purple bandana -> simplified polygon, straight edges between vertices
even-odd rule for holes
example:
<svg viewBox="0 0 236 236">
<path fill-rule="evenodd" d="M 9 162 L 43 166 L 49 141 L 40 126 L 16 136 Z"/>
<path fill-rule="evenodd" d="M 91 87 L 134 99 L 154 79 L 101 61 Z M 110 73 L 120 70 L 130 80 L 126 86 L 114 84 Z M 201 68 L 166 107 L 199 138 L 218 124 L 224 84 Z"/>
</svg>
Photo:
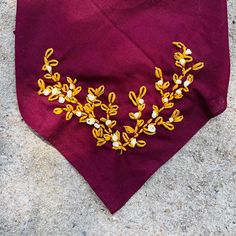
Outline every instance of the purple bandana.
<svg viewBox="0 0 236 236">
<path fill-rule="evenodd" d="M 225 110 L 230 66 L 229 57 L 226 0 L 217 0 L 213 1 L 199 0 L 186 1 L 182 0 L 171 1 L 131 0 L 126 1 L 118 0 L 49 0 L 18 0 L 16 28 L 16 76 L 18 101 L 21 114 L 27 124 L 62 153 L 87 181 L 112 214 L 123 206 L 128 200 L 150 177 L 154 172 L 174 155 L 207 121 Z"/>
</svg>

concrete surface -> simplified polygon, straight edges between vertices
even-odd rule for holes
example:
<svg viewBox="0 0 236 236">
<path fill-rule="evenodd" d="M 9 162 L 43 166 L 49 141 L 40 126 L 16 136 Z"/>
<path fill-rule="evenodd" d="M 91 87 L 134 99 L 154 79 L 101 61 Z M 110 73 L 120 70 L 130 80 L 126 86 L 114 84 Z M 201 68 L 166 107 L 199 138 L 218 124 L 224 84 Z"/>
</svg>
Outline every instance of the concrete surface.
<svg viewBox="0 0 236 236">
<path fill-rule="evenodd" d="M 236 0 L 228 0 L 229 12 L 230 39 L 232 63 L 232 73 L 228 98 L 229 106 L 225 113 L 212 120 L 170 161 L 160 169 L 126 205 L 123 209 L 112 217 L 87 184 L 82 178 L 55 149 L 51 147 L 35 135 L 22 120 L 18 112 L 15 89 L 14 58 L 14 32 L 16 0 L 0 0 L 0 157 L 0 235 L 77 235 L 81 236 L 100 235 L 236 235 L 236 115 Z"/>
</svg>

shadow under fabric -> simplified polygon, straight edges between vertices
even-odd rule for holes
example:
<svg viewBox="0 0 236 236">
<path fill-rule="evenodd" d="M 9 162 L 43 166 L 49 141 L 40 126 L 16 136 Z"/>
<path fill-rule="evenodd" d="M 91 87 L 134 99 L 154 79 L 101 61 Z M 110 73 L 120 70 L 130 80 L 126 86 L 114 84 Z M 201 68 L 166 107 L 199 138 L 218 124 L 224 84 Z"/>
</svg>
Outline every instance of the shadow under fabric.
<svg viewBox="0 0 236 236">
<path fill-rule="evenodd" d="M 112 214 L 123 206 L 128 200 L 152 175 L 160 167 L 185 145 L 190 138 L 211 118 L 223 112 L 226 107 L 230 63 L 229 58 L 227 18 L 227 6 L 225 0 L 215 0 L 213 6 L 211 1 L 199 0 L 186 1 L 182 0 L 171 1 L 163 0 L 156 1 L 146 0 L 135 1 L 109 0 L 49 0 L 18 0 L 16 24 L 16 75 L 17 95 L 20 112 L 26 123 L 41 136 L 62 153 L 65 158 L 73 165 L 86 180 Z M 97 88 L 102 85 L 106 86 L 100 88 L 102 95 L 100 100 L 105 104 L 112 90 L 116 95 L 115 110 L 119 107 L 117 114 L 108 121 L 97 119 L 104 116 L 105 106 L 101 109 L 101 101 L 96 108 L 97 114 L 95 118 L 89 109 L 93 109 L 94 102 L 99 96 L 94 89 L 88 97 L 88 87 Z M 165 109 L 159 118 L 158 111 L 154 112 L 153 103 L 159 109 L 162 105 L 167 106 L 169 97 L 162 97 L 163 81 L 171 83 L 166 90 L 170 94 L 174 85 L 179 88 L 176 96 L 185 96 L 174 101 L 174 107 Z M 192 74 L 195 80 L 183 83 L 181 76 L 176 79 L 174 74 L 180 75 L 186 62 L 191 66 L 196 62 L 204 62 L 201 70 L 194 70 Z M 132 131 L 127 128 L 128 132 L 123 126 L 135 127 L 137 122 L 147 122 L 151 116 L 152 121 L 158 118 L 158 124 L 147 124 L 140 135 L 131 139 Z M 140 103 L 136 108 L 129 97 L 131 89 L 137 95 L 144 85 L 146 96 L 138 98 Z M 100 146 L 96 146 L 97 140 L 92 135 L 104 137 L 100 130 L 108 130 L 106 143 Z M 73 104 L 74 88 L 75 77 L 82 89 Z M 116 135 L 109 133 L 109 122 L 117 120 Z M 118 150 L 122 138 L 128 138 L 126 150 Z M 63 89 L 54 86 L 58 81 L 59 75 L 61 84 L 69 83 L 70 87 L 65 85 Z M 58 60 L 59 64 L 55 68 L 53 62 L 46 64 L 52 59 Z M 53 101 L 49 101 L 48 96 L 54 94 Z M 83 106 L 75 108 L 77 100 Z M 182 114 L 172 114 L 176 108 Z M 173 46 L 172 42 L 183 42 Z M 185 44 L 188 51 L 180 46 Z M 194 61 L 187 62 L 192 56 Z M 72 106 L 66 106 L 71 101 Z M 89 104 L 85 110 L 85 103 Z M 185 92 L 188 86 L 189 92 Z M 139 112 L 141 108 L 142 118 Z"/>
</svg>

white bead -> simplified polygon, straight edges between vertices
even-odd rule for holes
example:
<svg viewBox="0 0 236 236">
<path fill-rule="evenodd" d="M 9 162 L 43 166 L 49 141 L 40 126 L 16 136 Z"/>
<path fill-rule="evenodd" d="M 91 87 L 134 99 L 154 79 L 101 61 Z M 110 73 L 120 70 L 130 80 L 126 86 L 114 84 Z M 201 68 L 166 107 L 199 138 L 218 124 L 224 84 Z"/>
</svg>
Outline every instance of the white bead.
<svg viewBox="0 0 236 236">
<path fill-rule="evenodd" d="M 86 122 L 87 122 L 88 125 L 94 125 L 95 121 L 95 119 L 93 118 L 88 118 Z"/>
<path fill-rule="evenodd" d="M 75 85 L 74 84 L 70 84 L 69 87 L 72 91 L 75 87 Z"/>
<path fill-rule="evenodd" d="M 65 102 L 65 98 L 63 97 L 59 97 L 59 103 L 64 103 Z"/>
<path fill-rule="evenodd" d="M 163 85 L 163 80 L 160 80 L 155 83 L 158 85 Z"/>
<path fill-rule="evenodd" d="M 155 119 L 156 118 L 158 114 L 154 111 L 152 113 L 152 118 Z"/>
<path fill-rule="evenodd" d="M 77 113 L 76 111 L 76 116 L 81 117 L 82 114 L 79 110 Z"/>
<path fill-rule="evenodd" d="M 132 138 L 130 143 L 132 146 L 133 148 L 135 146 L 137 142 L 136 138 Z"/>
<path fill-rule="evenodd" d="M 188 87 L 190 84 L 190 83 L 187 79 L 184 83 L 184 87 Z"/>
<path fill-rule="evenodd" d="M 111 120 L 106 120 L 105 124 L 108 126 L 111 124 Z"/>
<path fill-rule="evenodd" d="M 112 146 L 113 144 L 113 147 L 119 147 L 119 142 L 113 142 Z"/>
<path fill-rule="evenodd" d="M 48 65 L 46 65 L 46 68 L 49 73 L 53 72 L 52 71 L 52 67 Z"/>
<path fill-rule="evenodd" d="M 113 134 L 112 137 L 113 142 L 114 141 L 118 141 L 118 138 L 116 134 Z"/>
<path fill-rule="evenodd" d="M 135 114 L 134 112 L 134 117 L 138 119 L 140 115 L 139 111 L 138 113 L 137 111 Z"/>
<path fill-rule="evenodd" d="M 95 122 L 94 127 L 98 129 L 100 128 L 100 125 L 97 123 L 96 124 Z"/>
<path fill-rule="evenodd" d="M 156 132 L 156 128 L 153 124 L 149 124 L 148 127 L 148 131 L 152 133 Z"/>
<path fill-rule="evenodd" d="M 186 55 L 191 55 L 192 53 L 193 52 L 189 49 L 186 50 Z"/>
<path fill-rule="evenodd" d="M 180 94 L 178 95 L 182 94 L 182 92 L 179 88 L 177 91 L 176 89 L 176 94 Z"/>
<path fill-rule="evenodd" d="M 186 60 L 182 58 L 182 59 L 179 60 L 180 64 L 184 66 L 186 64 Z"/>
<path fill-rule="evenodd" d="M 57 88 L 53 88 L 52 90 L 52 94 L 55 95 L 56 95 L 60 92 L 59 91 Z"/>
<path fill-rule="evenodd" d="M 46 97 L 47 96 L 50 94 L 50 90 L 46 89 L 43 91 L 43 93 Z"/>
<path fill-rule="evenodd" d="M 87 96 L 90 101 L 94 101 L 96 97 L 94 95 L 90 94 L 87 95 Z"/>
<path fill-rule="evenodd" d="M 169 119 L 170 124 L 171 123 L 175 120 L 171 117 Z"/>
<path fill-rule="evenodd" d="M 176 84 L 181 84 L 183 82 L 181 80 L 177 79 L 176 82 Z"/>
<path fill-rule="evenodd" d="M 69 90 L 67 92 L 67 97 L 71 98 L 72 96 L 72 92 L 73 91 Z"/>
<path fill-rule="evenodd" d="M 168 98 L 164 98 L 163 100 L 165 104 L 166 103 L 169 101 Z"/>
<path fill-rule="evenodd" d="M 144 99 L 139 99 L 139 103 L 142 104 L 144 104 Z"/>
</svg>

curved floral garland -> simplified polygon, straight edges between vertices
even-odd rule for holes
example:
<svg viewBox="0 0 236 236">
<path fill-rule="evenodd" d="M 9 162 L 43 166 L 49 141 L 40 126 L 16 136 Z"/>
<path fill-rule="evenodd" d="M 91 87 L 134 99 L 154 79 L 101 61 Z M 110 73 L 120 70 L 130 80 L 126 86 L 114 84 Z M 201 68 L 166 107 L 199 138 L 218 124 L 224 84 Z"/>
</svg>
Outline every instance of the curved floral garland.
<svg viewBox="0 0 236 236">
<path fill-rule="evenodd" d="M 147 91 L 146 87 L 142 86 L 137 94 L 133 91 L 129 91 L 129 98 L 138 111 L 130 112 L 129 117 L 135 121 L 135 127 L 124 125 L 124 131 L 114 130 L 118 122 L 112 117 L 118 114 L 119 105 L 115 105 L 116 95 L 113 91 L 108 94 L 108 103 L 106 104 L 99 99 L 103 95 L 105 88 L 103 84 L 97 88 L 88 88 L 88 94 L 86 98 L 86 102 L 83 106 L 79 101 L 77 95 L 81 92 L 82 87 L 77 85 L 77 79 L 66 77 L 68 83 L 60 83 L 61 77 L 60 73 L 52 71 L 58 65 L 58 61 L 54 59 L 50 59 L 54 51 L 51 47 L 47 50 L 44 57 L 44 64 L 41 70 L 45 71 L 44 80 L 51 80 L 55 83 L 51 85 L 46 85 L 43 79 L 38 79 L 38 83 L 39 89 L 38 94 L 47 96 L 49 101 L 53 101 L 57 100 L 60 104 L 65 104 L 65 106 L 56 108 L 52 111 L 58 115 L 64 112 L 66 120 L 70 120 L 74 116 L 78 117 L 80 123 L 85 123 L 93 127 L 92 132 L 93 136 L 97 141 L 97 146 L 102 146 L 108 142 L 112 144 L 112 149 L 123 151 L 126 151 L 128 147 L 132 148 L 137 147 L 142 147 L 146 146 L 146 141 L 139 139 L 140 134 L 155 135 L 157 131 L 157 126 L 162 126 L 168 130 L 172 130 L 175 128 L 174 123 L 181 122 L 183 118 L 178 109 L 174 110 L 169 118 L 166 121 L 161 114 L 163 110 L 174 108 L 174 101 L 183 98 L 184 93 L 189 92 L 189 85 L 193 82 L 194 76 L 190 72 L 199 70 L 204 67 L 204 62 L 199 62 L 186 68 L 187 64 L 193 61 L 191 50 L 186 47 L 182 42 L 172 42 L 176 47 L 182 51 L 174 53 L 175 65 L 182 70 L 180 75 L 175 73 L 172 78 L 173 80 L 173 86 L 170 90 L 170 81 L 164 82 L 161 68 L 155 67 L 155 75 L 157 79 L 155 83 L 155 88 L 161 95 L 162 106 L 152 105 L 153 110 L 149 118 L 146 122 L 142 117 L 142 113 L 146 106 L 144 98 Z M 96 108 L 101 108 L 106 116 L 98 118 L 95 113 Z"/>
</svg>

